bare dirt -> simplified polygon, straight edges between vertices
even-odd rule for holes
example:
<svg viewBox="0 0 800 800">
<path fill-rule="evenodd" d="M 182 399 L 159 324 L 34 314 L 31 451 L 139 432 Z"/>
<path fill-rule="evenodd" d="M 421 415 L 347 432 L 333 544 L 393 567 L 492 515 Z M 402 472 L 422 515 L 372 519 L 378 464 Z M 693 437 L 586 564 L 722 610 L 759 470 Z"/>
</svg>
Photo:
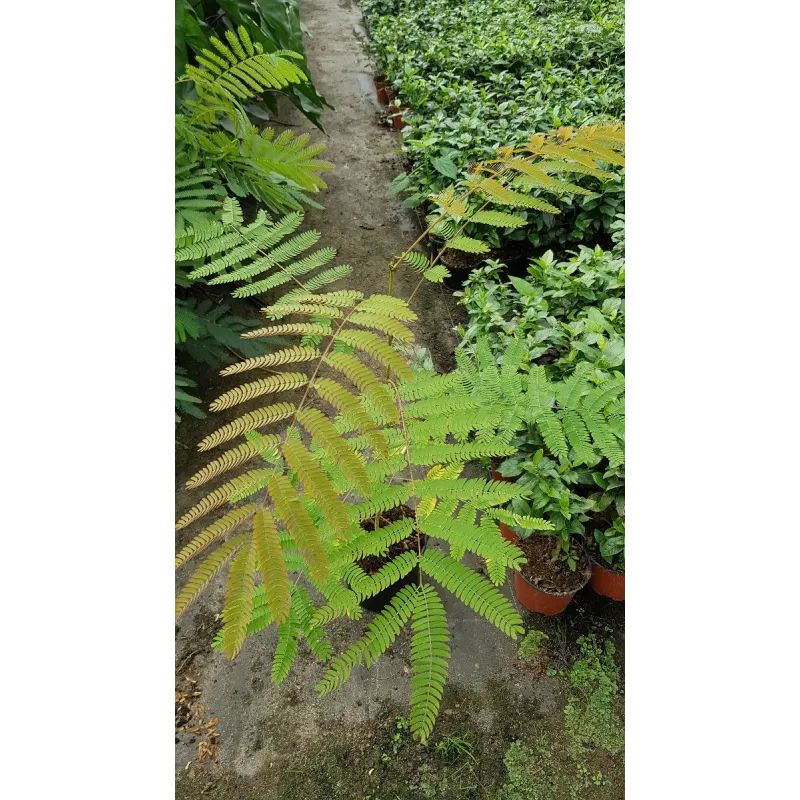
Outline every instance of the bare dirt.
<svg viewBox="0 0 800 800">
<path fill-rule="evenodd" d="M 395 720 L 408 710 L 409 679 L 407 630 L 372 669 L 356 668 L 349 683 L 321 700 L 312 689 L 324 672 L 303 644 L 291 674 L 278 686 L 271 685 L 270 671 L 276 636 L 272 628 L 250 639 L 233 663 L 210 649 L 225 588 L 219 577 L 176 626 L 176 715 L 186 730 L 176 731 L 176 798 L 186 800 L 207 797 L 222 800 L 354 799 L 387 800 L 410 797 L 495 798 L 504 777 L 503 755 L 514 737 L 534 743 L 542 733 L 563 736 L 564 687 L 558 677 L 535 675 L 517 657 L 515 643 L 448 594 L 443 593 L 452 635 L 450 677 L 431 747 L 412 745 Z M 324 156 L 337 167 L 323 176 L 330 188 L 318 197 L 326 211 L 308 210 L 305 227 L 322 231 L 321 244 L 338 248 L 338 263 L 352 264 L 353 275 L 336 286 L 372 293 L 386 291 L 386 262 L 406 249 L 420 233 L 416 217 L 385 190 L 402 168 L 401 135 L 385 126 L 372 81 L 372 70 L 362 45 L 365 35 L 359 6 L 350 0 L 301 0 L 301 18 L 308 31 L 306 49 L 314 82 L 335 109 L 323 115 L 326 134 L 319 133 L 295 109 L 283 107 L 278 120 L 328 143 Z M 560 618 L 536 618 L 523 610 L 505 587 L 527 626 L 545 630 L 554 643 L 552 666 L 560 670 L 571 664 L 576 636 L 598 623 L 612 625 L 623 663 L 623 607 L 585 589 Z M 419 344 L 429 347 L 438 370 L 451 369 L 457 339 L 453 327 L 466 318 L 450 292 L 440 285 L 425 284 L 416 295 L 413 307 L 420 319 L 411 325 Z M 223 413 L 206 420 L 185 419 L 177 430 L 176 467 L 178 516 L 200 498 L 182 487 L 187 478 L 209 459 L 196 453 L 195 442 L 228 419 Z M 338 620 L 328 628 L 334 654 L 340 653 L 361 634 L 373 615 L 366 611 L 360 623 Z M 434 749 L 443 736 L 466 734 L 472 743 L 472 758 L 452 761 Z M 208 401 L 232 385 L 211 373 L 193 392 Z M 585 797 L 622 798 L 622 772 L 618 764 L 612 785 Z M 416 284 L 413 274 L 398 272 L 395 293 L 406 298 Z M 180 569 L 176 582 L 182 586 L 194 567 Z M 179 549 L 194 532 L 181 531 L 175 539 Z"/>
</svg>

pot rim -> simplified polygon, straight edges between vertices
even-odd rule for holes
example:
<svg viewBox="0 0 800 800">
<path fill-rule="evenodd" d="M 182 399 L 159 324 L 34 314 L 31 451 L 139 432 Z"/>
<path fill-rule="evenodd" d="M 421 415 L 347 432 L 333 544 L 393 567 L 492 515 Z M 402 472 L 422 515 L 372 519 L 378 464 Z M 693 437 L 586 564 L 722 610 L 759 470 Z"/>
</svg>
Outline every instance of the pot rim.
<svg viewBox="0 0 800 800">
<path fill-rule="evenodd" d="M 590 560 L 593 566 L 595 566 L 613 575 L 622 576 L 624 577 L 625 573 L 625 570 L 617 570 L 610 568 L 596 559 L 593 554 L 589 550 L 588 555 Z"/>
<path fill-rule="evenodd" d="M 556 592 L 544 589 L 533 584 L 519 571 L 515 569 L 515 574 L 531 588 L 537 591 L 550 596 L 559 597 L 571 596 L 575 594 L 586 586 L 590 580 L 591 576 L 585 578 L 581 584 L 576 589 L 566 592 Z"/>
<path fill-rule="evenodd" d="M 567 592 L 552 592 L 547 589 L 543 589 L 533 584 L 518 570 L 513 571 L 533 589 L 544 594 L 548 594 L 554 597 L 565 597 L 569 594 L 576 594 L 587 585 L 592 578 L 592 570 L 589 568 L 589 574 L 578 588 Z M 582 543 L 578 542 L 577 545 L 591 567 L 592 561 L 592 557 L 586 550 Z"/>
</svg>

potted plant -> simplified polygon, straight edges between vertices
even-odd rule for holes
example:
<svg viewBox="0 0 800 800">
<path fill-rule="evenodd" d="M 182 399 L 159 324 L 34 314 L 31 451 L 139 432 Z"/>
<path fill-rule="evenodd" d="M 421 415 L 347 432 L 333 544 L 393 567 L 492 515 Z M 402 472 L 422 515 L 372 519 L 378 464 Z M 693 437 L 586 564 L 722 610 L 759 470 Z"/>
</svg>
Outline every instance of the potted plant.
<svg viewBox="0 0 800 800">
<path fill-rule="evenodd" d="M 390 105 L 393 99 L 393 94 L 391 84 L 386 80 L 384 75 L 382 73 L 374 76 L 374 83 L 379 103 L 386 106 Z"/>
<path fill-rule="evenodd" d="M 624 553 L 625 511 L 624 464 L 609 468 L 605 472 L 595 471 L 592 476 L 597 488 L 590 496 L 595 504 L 595 511 L 591 514 L 587 527 L 586 544 L 593 566 L 591 585 L 600 594 L 615 600 L 624 600 L 625 571 Z"/>
<path fill-rule="evenodd" d="M 590 513 L 608 509 L 613 501 L 612 491 L 621 492 L 624 457 L 622 444 L 624 376 L 602 377 L 585 362 L 578 365 L 572 375 L 564 381 L 550 382 L 545 366 L 525 367 L 525 343 L 512 338 L 500 357 L 500 366 L 495 365 L 486 338 L 480 338 L 475 349 L 479 367 L 472 380 L 482 387 L 489 387 L 495 398 L 492 409 L 485 412 L 503 430 L 515 429 L 510 445 L 517 452 L 502 462 L 498 470 L 502 477 L 515 479 L 520 492 L 508 509 L 522 522 L 515 525 L 501 518 L 503 537 L 520 548 L 528 561 L 514 578 L 519 600 L 531 610 L 549 614 L 562 612 L 576 592 L 589 581 L 592 566 L 583 544 Z M 530 535 L 533 523 L 545 520 L 552 526 L 552 533 Z M 471 368 L 467 357 L 456 350 L 456 358 L 465 379 Z M 477 408 L 472 414 L 484 413 Z"/>
<path fill-rule="evenodd" d="M 592 555 L 593 566 L 591 581 L 591 586 L 597 593 L 615 600 L 624 601 L 625 597 L 625 559 L 624 555 L 625 537 L 625 527 L 624 518 L 616 517 L 611 526 L 605 529 L 598 528 L 594 529 L 594 540 L 599 556 Z"/>
<path fill-rule="evenodd" d="M 408 124 L 403 118 L 402 113 L 408 110 L 406 106 L 399 105 L 394 98 L 389 105 L 389 118 L 394 129 L 399 130 L 403 130 Z"/>
<path fill-rule="evenodd" d="M 545 518 L 553 527 L 554 533 L 532 533 L 522 524 L 515 527 L 518 538 L 516 544 L 526 557 L 526 562 L 515 574 L 515 592 L 518 600 L 531 611 L 547 615 L 558 614 L 565 610 L 574 596 L 589 580 L 591 573 L 591 563 L 583 545 L 584 524 L 589 518 L 587 513 L 594 507 L 593 501 L 575 491 L 577 484 L 587 481 L 587 474 L 574 469 L 569 463 L 560 464 L 544 454 L 544 449 L 540 448 L 529 457 L 524 452 L 503 462 L 499 472 L 508 477 L 517 477 L 517 484 L 522 491 L 522 496 L 512 501 L 511 509 L 520 519 Z"/>
</svg>

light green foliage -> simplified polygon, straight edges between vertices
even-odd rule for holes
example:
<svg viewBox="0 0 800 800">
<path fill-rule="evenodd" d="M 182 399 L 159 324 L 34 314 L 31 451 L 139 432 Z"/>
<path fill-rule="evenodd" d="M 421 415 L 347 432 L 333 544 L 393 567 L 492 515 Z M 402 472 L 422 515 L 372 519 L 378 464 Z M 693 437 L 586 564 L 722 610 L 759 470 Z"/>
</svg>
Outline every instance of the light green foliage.
<svg viewBox="0 0 800 800">
<path fill-rule="evenodd" d="M 258 129 L 249 119 L 244 103 L 266 90 L 284 89 L 305 81 L 305 74 L 293 63 L 300 56 L 290 51 L 265 52 L 262 43 L 251 41 L 247 28 L 240 26 L 235 34 L 227 30 L 223 41 L 211 36 L 209 46 L 198 54 L 198 66 L 188 65 L 184 79 L 194 85 L 197 100 L 184 100 L 176 120 L 176 229 L 218 219 L 222 200 L 231 193 L 240 197 L 251 195 L 274 211 L 301 208 L 303 203 L 309 203 L 308 192 L 313 193 L 326 186 L 317 173 L 333 166 L 315 157 L 325 148 L 321 145 L 309 146 L 309 135 L 294 136 L 289 130 L 276 136 L 274 128 Z"/>
<path fill-rule="evenodd" d="M 176 351 L 189 357 L 216 366 L 233 356 L 257 356 L 267 352 L 262 343 L 242 342 L 238 336 L 248 328 L 248 323 L 229 313 L 229 308 L 185 293 L 210 275 L 212 283 L 225 281 L 229 269 L 276 243 L 291 224 L 298 225 L 302 216 L 284 218 L 273 226 L 262 211 L 252 225 L 244 225 L 241 209 L 232 196 L 252 196 L 274 212 L 300 208 L 311 201 L 308 195 L 325 187 L 318 173 L 333 166 L 316 158 L 325 146 L 309 144 L 309 135 L 295 136 L 288 130 L 277 136 L 271 127 L 260 131 L 250 120 L 245 104 L 264 91 L 303 86 L 306 103 L 318 97 L 295 62 L 304 58 L 291 51 L 266 52 L 269 26 L 255 7 L 248 12 L 232 4 L 225 8 L 236 13 L 237 33 L 226 29 L 219 39 L 201 22 L 191 4 L 184 7 L 184 25 L 176 26 L 177 63 L 186 68 L 179 87 L 193 87 L 194 100 L 188 91 L 177 91 L 175 173 L 176 283 L 183 293 L 176 301 Z M 327 263 L 335 254 L 330 249 L 285 267 L 278 278 L 267 278 L 255 287 L 241 287 L 241 297 L 270 289 Z M 176 404 L 182 412 L 191 413 L 191 402 L 176 384 Z M 343 277 L 346 272 L 339 268 L 328 276 L 331 280 Z M 196 262 L 216 255 L 214 259 L 198 270 Z M 190 64 L 187 49 L 195 52 L 197 64 Z M 263 265 L 263 272 L 278 260 Z M 263 26 L 257 28 L 256 12 Z"/>
<path fill-rule="evenodd" d="M 474 271 L 464 290 L 464 302 L 470 314 L 470 327 L 462 332 L 465 350 L 475 353 L 488 342 L 495 357 L 504 363 L 507 351 L 522 352 L 521 369 L 529 373 L 525 380 L 536 381 L 541 398 L 540 409 L 532 411 L 510 441 L 516 452 L 500 466 L 501 475 L 516 478 L 524 489 L 525 498 L 511 501 L 514 514 L 548 518 L 558 533 L 561 551 L 571 565 L 570 538 L 583 535 L 588 522 L 602 531 L 624 522 L 624 220 L 620 220 L 618 240 L 612 252 L 584 248 L 569 262 L 557 262 L 550 252 L 530 264 L 527 280 L 511 276 L 507 282 L 500 277 L 501 265 L 492 262 Z M 617 530 L 613 537 L 615 547 L 624 543 Z M 620 550 L 615 565 L 624 560 L 624 551 Z"/>
<path fill-rule="evenodd" d="M 254 562 L 236 554 L 251 546 L 250 511 L 211 534 L 203 532 L 186 546 L 182 564 L 233 528 L 244 531 L 231 553 L 224 544 L 213 551 L 180 598 L 181 613 L 231 558 L 236 568 L 237 581 L 231 582 L 223 616 L 236 622 L 225 627 L 224 652 L 234 656 L 248 637 L 274 620 L 279 630 L 272 672 L 274 682 L 283 680 L 296 658 L 301 637 L 323 661 L 331 651 L 314 633 L 335 618 L 361 616 L 359 605 L 420 568 L 420 581 L 400 591 L 360 638 L 333 661 L 317 689 L 323 694 L 338 688 L 359 665 L 371 666 L 406 625 L 411 629 L 411 731 L 422 742 L 429 738 L 439 709 L 449 658 L 449 630 L 442 601 L 430 578 L 513 638 L 523 630 L 519 615 L 498 588 L 509 567 L 518 568 L 524 560 L 520 549 L 501 538 L 493 515 L 520 492 L 513 484 L 460 478 L 467 457 L 509 454 L 511 416 L 494 415 L 495 391 L 501 374 L 485 377 L 467 358 L 463 365 L 470 377 L 436 378 L 419 361 L 412 370 L 386 339 L 414 340 L 406 324 L 416 318 L 403 301 L 379 294 L 365 299 L 359 291 L 312 292 L 302 288 L 263 310 L 270 324 L 247 335 L 252 338 L 314 338 L 314 344 L 291 345 L 227 368 L 223 373 L 232 376 L 270 366 L 289 366 L 293 369 L 263 376 L 222 393 L 210 406 L 220 411 L 282 392 L 303 389 L 302 403 L 273 402 L 239 417 L 203 439 L 203 450 L 244 435 L 246 441 L 220 455 L 188 482 L 195 487 L 262 454 L 268 470 L 253 470 L 209 493 L 178 521 L 181 528 L 229 502 L 263 503 L 268 496 L 274 510 L 278 533 L 258 546 L 269 566 L 261 584 L 253 576 Z M 197 258 L 192 267 L 206 275 L 235 275 L 231 284 L 250 280 L 256 273 L 244 260 L 269 259 L 282 245 L 272 236 L 272 250 L 256 254 L 225 238 L 241 224 L 232 201 L 230 221 L 180 235 L 179 253 Z M 441 541 L 448 550 L 410 548 L 388 559 L 389 547 L 409 534 L 411 527 Z M 300 571 L 322 596 L 321 603 L 292 589 L 281 577 L 287 571 Z M 377 527 L 374 517 L 407 503 L 416 509 L 414 519 Z M 462 409 L 471 411 L 467 420 L 439 399 L 448 386 L 455 389 Z M 489 580 L 458 561 L 469 550 L 486 563 Z M 304 402 L 315 393 L 339 413 L 333 420 Z M 269 611 L 254 603 L 249 621 L 240 613 L 257 591 L 264 590 Z M 335 367 L 353 386 L 317 374 L 323 361 Z M 380 556 L 386 562 L 370 575 L 356 562 L 368 556 Z M 283 421 L 284 435 L 268 433 L 260 440 L 253 431 Z M 409 480 L 412 468 L 430 465 L 426 475 Z M 279 273 L 284 260 L 298 255 L 288 251 L 274 261 Z M 309 317 L 315 322 L 282 322 L 286 318 Z M 298 425 L 312 438 L 307 446 L 298 433 Z M 548 528 L 544 520 L 529 520 L 534 527 Z M 382 379 L 367 366 L 376 361 Z M 335 350 L 344 343 L 352 352 Z"/>
<path fill-rule="evenodd" d="M 297 0 L 262 0 L 246 3 L 206 0 L 200 5 L 194 0 L 179 0 L 176 6 L 176 77 L 180 77 L 193 55 L 200 58 L 206 49 L 218 55 L 210 40 L 215 34 L 227 44 L 228 49 L 241 56 L 242 52 L 249 53 L 249 47 L 242 50 L 242 43 L 230 39 L 231 31 L 240 26 L 245 28 L 248 41 L 253 48 L 258 45 L 267 53 L 290 51 L 301 70 L 307 73 L 307 69 Z M 320 111 L 326 103 L 316 91 L 310 79 L 305 75 L 302 81 L 285 87 L 285 92 L 293 103 L 316 125 L 320 127 Z M 275 100 L 268 95 L 248 107 L 250 113 L 263 119 L 276 110 Z M 176 97 L 178 103 L 189 94 L 187 84 L 178 83 Z"/>
<path fill-rule="evenodd" d="M 521 229 L 528 225 L 527 211 L 550 215 L 560 214 L 559 208 L 533 194 L 531 190 L 560 198 L 567 184 L 555 177 L 560 173 L 578 170 L 601 182 L 611 180 L 613 174 L 600 167 L 607 160 L 623 164 L 624 126 L 618 123 L 586 127 L 578 130 L 568 127 L 549 132 L 546 136 L 533 134 L 521 147 L 500 147 L 493 158 L 472 165 L 468 177 L 457 186 L 448 186 L 429 198 L 432 210 L 427 216 L 429 244 L 434 245 L 436 236 L 443 241 L 436 246 L 437 253 L 429 257 L 412 248 L 393 260 L 389 267 L 391 275 L 403 264 L 432 281 L 443 280 L 450 272 L 440 263 L 451 249 L 473 254 L 489 253 L 486 237 L 497 239 L 501 231 Z"/>
<path fill-rule="evenodd" d="M 588 748 L 599 747 L 615 756 L 624 750 L 624 725 L 615 708 L 614 700 L 619 694 L 619 672 L 614 658 L 615 650 L 613 643 L 608 638 L 602 643 L 596 634 L 590 634 L 578 639 L 581 655 L 565 674 L 573 690 L 564 709 L 565 728 L 571 738 L 573 751 L 579 755 Z"/>
<path fill-rule="evenodd" d="M 536 748 L 532 749 L 521 741 L 516 740 L 512 742 L 504 758 L 504 763 L 508 773 L 507 778 L 500 792 L 500 800 L 558 800 L 557 783 L 546 738 L 542 737 Z"/>
<path fill-rule="evenodd" d="M 531 629 L 524 637 L 518 646 L 518 654 L 521 659 L 527 661 L 539 655 L 541 651 L 542 644 L 549 639 L 549 635 L 539 630 Z"/>
</svg>

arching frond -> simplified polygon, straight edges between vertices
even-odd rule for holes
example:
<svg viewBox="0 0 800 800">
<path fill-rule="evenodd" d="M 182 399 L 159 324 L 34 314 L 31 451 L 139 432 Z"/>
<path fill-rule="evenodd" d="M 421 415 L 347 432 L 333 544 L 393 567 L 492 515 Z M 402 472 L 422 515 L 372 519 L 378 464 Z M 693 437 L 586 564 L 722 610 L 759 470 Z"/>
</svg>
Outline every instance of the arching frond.
<svg viewBox="0 0 800 800">
<path fill-rule="evenodd" d="M 201 451 L 206 451 L 249 431 L 253 431 L 265 426 L 292 416 L 297 411 L 293 403 L 281 402 L 246 413 L 232 422 L 221 427 L 202 440 L 197 448 Z"/>
<path fill-rule="evenodd" d="M 320 357 L 321 353 L 316 347 L 291 346 L 267 355 L 248 359 L 230 366 L 221 371 L 221 376 L 227 376 L 255 369 L 265 369 L 276 366 L 307 361 Z"/>
<path fill-rule="evenodd" d="M 225 504 L 230 498 L 242 492 L 270 474 L 268 470 L 261 469 L 250 471 L 227 482 L 205 497 L 182 516 L 176 524 L 175 529 L 180 530 L 196 520 Z"/>
<path fill-rule="evenodd" d="M 440 706 L 450 658 L 449 635 L 444 607 L 434 588 L 428 584 L 417 588 L 414 594 L 411 652 L 411 670 L 410 725 L 413 736 L 424 743 L 430 735 Z"/>
<path fill-rule="evenodd" d="M 190 604 L 195 601 L 210 582 L 236 553 L 246 540 L 246 534 L 241 534 L 224 543 L 206 558 L 179 593 L 176 599 L 175 615 L 177 619 L 183 614 Z"/>
<path fill-rule="evenodd" d="M 505 633 L 513 638 L 525 630 L 521 619 L 506 597 L 491 583 L 479 575 L 442 552 L 429 549 L 423 553 L 420 563 L 422 570 L 448 590 L 452 592 L 463 602 Z"/>
<path fill-rule="evenodd" d="M 253 526 L 253 539 L 260 569 L 264 581 L 263 586 L 264 601 L 269 610 L 270 618 L 280 624 L 289 617 L 290 600 L 289 580 L 286 569 L 278 531 L 271 513 L 262 507 L 255 516 Z"/>
<path fill-rule="evenodd" d="M 259 507 L 254 504 L 248 504 L 233 509 L 193 538 L 177 555 L 175 559 L 175 568 L 177 569 L 203 551 L 215 542 L 232 532 L 241 524 L 252 516 Z"/>
<path fill-rule="evenodd" d="M 195 488 L 259 455 L 264 455 L 274 450 L 280 440 L 279 436 L 273 434 L 265 436 L 260 436 L 256 439 L 247 441 L 227 451 L 221 456 L 208 464 L 192 476 L 186 483 L 187 488 Z"/>
<path fill-rule="evenodd" d="M 220 395 L 210 406 L 212 411 L 218 411 L 234 406 L 263 395 L 278 392 L 295 390 L 305 385 L 308 381 L 307 376 L 302 373 L 280 373 L 250 383 L 244 384 Z"/>
</svg>

